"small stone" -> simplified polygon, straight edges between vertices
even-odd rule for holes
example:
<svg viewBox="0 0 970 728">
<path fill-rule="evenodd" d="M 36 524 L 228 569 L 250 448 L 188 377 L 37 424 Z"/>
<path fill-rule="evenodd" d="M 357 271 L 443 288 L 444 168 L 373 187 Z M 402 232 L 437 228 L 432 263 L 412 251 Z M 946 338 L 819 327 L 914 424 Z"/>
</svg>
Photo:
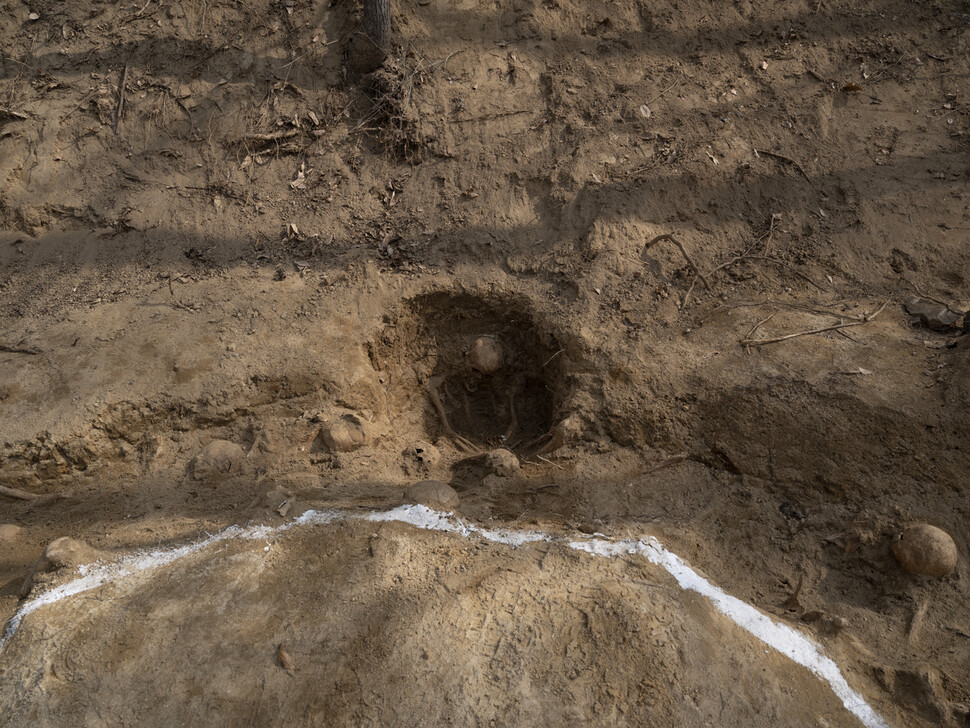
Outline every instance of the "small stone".
<svg viewBox="0 0 970 728">
<path fill-rule="evenodd" d="M 22 538 L 23 529 L 20 527 L 13 524 L 0 524 L 0 546 L 11 545 L 18 542 Z"/>
<path fill-rule="evenodd" d="M 44 552 L 32 568 L 21 589 L 20 596 L 24 597 L 28 595 L 36 583 L 45 580 L 41 575 L 46 572 L 64 568 L 72 568 L 97 561 L 101 556 L 100 552 L 82 541 L 68 537 L 62 537 L 53 541 L 45 548 Z"/>
<path fill-rule="evenodd" d="M 891 549 L 894 556 L 904 570 L 913 574 L 922 574 L 937 577 L 943 577 L 952 573 L 957 565 L 958 555 L 956 546 L 951 536 L 941 529 L 928 524 L 915 524 L 907 528 L 892 545 Z"/>
<path fill-rule="evenodd" d="M 440 463 L 441 459 L 440 451 L 432 444 L 422 441 L 418 441 L 408 446 L 403 453 L 404 457 L 424 467 L 435 467 Z"/>
<path fill-rule="evenodd" d="M 97 561 L 99 554 L 97 550 L 82 541 L 68 537 L 61 537 L 48 544 L 39 563 L 46 563 L 44 570 L 51 568 L 75 567 L 80 565 Z"/>
<path fill-rule="evenodd" d="M 333 423 L 321 431 L 320 436 L 325 446 L 332 452 L 351 452 L 366 444 L 367 437 L 362 421 L 356 416 L 349 414 L 344 414 Z"/>
<path fill-rule="evenodd" d="M 520 466 L 518 458 L 510 451 L 506 449 L 497 449 L 487 454 L 485 462 L 487 469 L 492 473 L 501 477 L 509 477 L 515 474 L 519 470 Z"/>
<path fill-rule="evenodd" d="M 456 509 L 459 503 L 459 496 L 453 488 L 444 482 L 432 480 L 426 480 L 413 485 L 405 491 L 405 499 L 409 502 L 424 505 L 430 508 L 450 511 Z"/>
<path fill-rule="evenodd" d="M 204 447 L 189 464 L 189 471 L 195 480 L 216 480 L 241 471 L 245 456 L 242 446 L 225 440 L 214 440 Z"/>
</svg>

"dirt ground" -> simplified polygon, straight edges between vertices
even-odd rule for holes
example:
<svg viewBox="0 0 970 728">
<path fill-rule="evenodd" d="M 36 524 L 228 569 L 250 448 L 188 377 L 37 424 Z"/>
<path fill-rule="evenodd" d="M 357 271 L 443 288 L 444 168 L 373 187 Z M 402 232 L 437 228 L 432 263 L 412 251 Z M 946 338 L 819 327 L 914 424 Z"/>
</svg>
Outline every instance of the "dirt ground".
<svg viewBox="0 0 970 728">
<path fill-rule="evenodd" d="M 380 71 L 363 77 L 352 68 L 360 8 L 346 0 L 0 2 L 0 483 L 42 498 L 0 498 L 0 521 L 23 529 L 0 540 L 0 617 L 16 613 L 24 580 L 49 541 L 71 535 L 109 554 L 180 543 L 234 523 L 280 523 L 278 494 L 292 494 L 300 507 L 392 507 L 416 480 L 449 481 L 471 521 L 628 537 L 652 533 L 723 589 L 815 637 L 891 726 L 970 725 L 970 500 L 970 342 L 959 321 L 940 331 L 913 320 L 904 307 L 914 295 L 970 308 L 970 6 L 957 0 L 654 2 L 394 0 L 395 51 Z M 33 613 L 0 656 L 0 699 L 14 725 L 61 725 L 83 710 L 84 725 L 261 724 L 448 724 L 857 725 L 821 683 L 659 578 L 624 560 L 594 563 L 552 551 L 485 546 L 397 526 L 350 525 L 288 534 L 268 565 L 248 543 Z M 892 539 L 912 521 L 946 529 L 960 551 L 956 572 L 942 579 L 904 573 L 889 552 Z M 368 440 L 354 452 L 330 452 L 319 433 L 345 414 L 361 421 Z M 498 374 L 469 372 L 465 352 L 483 334 L 501 342 L 506 356 Z M 190 462 L 215 439 L 241 447 L 225 472 L 205 473 Z M 519 455 L 521 470 L 501 478 L 477 454 L 504 444 Z M 420 462 L 408 448 L 429 441 L 441 452 L 439 463 Z M 274 648 L 291 646 L 297 671 L 281 670 Z M 483 580 L 455 586 L 461 568 Z"/>
</svg>

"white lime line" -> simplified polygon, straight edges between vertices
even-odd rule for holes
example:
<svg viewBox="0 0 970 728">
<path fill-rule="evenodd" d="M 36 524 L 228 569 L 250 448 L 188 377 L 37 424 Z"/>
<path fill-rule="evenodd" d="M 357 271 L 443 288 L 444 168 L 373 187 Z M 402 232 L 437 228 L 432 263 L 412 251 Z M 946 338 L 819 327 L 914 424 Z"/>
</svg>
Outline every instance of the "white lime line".
<svg viewBox="0 0 970 728">
<path fill-rule="evenodd" d="M 846 708 L 868 728 L 889 728 L 887 724 L 863 698 L 849 686 L 837 665 L 814 640 L 792 627 L 775 621 L 752 606 L 728 594 L 701 576 L 653 537 L 637 540 L 613 540 L 605 537 L 580 540 L 558 538 L 540 531 L 522 531 L 484 528 L 464 521 L 452 514 L 439 512 L 420 505 L 406 505 L 386 511 L 364 513 L 340 510 L 308 511 L 293 521 L 277 526 L 230 527 L 201 541 L 174 548 L 140 552 L 109 563 L 98 563 L 79 567 L 79 578 L 49 590 L 24 603 L 12 619 L 0 641 L 0 650 L 15 633 L 25 617 L 38 608 L 140 572 L 168 564 L 220 542 L 234 539 L 263 540 L 299 526 L 324 524 L 337 521 L 356 520 L 406 523 L 422 529 L 460 534 L 464 538 L 477 537 L 514 547 L 541 541 L 561 542 L 571 548 L 595 556 L 610 558 L 626 555 L 638 555 L 667 570 L 683 589 L 696 592 L 710 600 L 717 610 L 758 639 L 805 668 L 828 684 Z"/>
</svg>

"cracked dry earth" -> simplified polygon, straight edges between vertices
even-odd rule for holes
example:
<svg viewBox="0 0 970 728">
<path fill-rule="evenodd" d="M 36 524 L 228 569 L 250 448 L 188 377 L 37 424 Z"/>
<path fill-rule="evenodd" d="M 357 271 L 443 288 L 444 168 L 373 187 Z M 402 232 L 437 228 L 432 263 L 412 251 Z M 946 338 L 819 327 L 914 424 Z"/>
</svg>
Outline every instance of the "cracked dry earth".
<svg viewBox="0 0 970 728">
<path fill-rule="evenodd" d="M 636 2 L 409 0 L 394 3 L 394 51 L 379 72 L 360 78 L 347 69 L 360 11 L 352 2 L 14 2 L 0 5 L 0 551 L 0 612 L 4 620 L 79 577 L 78 564 L 193 544 L 236 524 L 282 528 L 312 509 L 368 514 L 398 507 L 419 480 L 447 482 L 464 523 L 573 538 L 658 539 L 716 586 L 817 643 L 889 726 L 970 725 L 969 500 L 970 346 L 961 315 L 970 306 L 968 128 L 970 10 L 961 2 Z M 826 683 L 635 553 L 596 559 L 557 540 L 515 545 L 365 518 L 274 530 L 262 540 L 227 539 L 30 611 L 0 650 L 0 701 L 6 725 L 863 725 Z M 943 578 L 904 572 L 891 547 L 911 523 L 939 526 L 953 539 L 958 561 Z M 913 297 L 951 309 L 948 321 L 910 315 Z M 474 353 L 483 336 L 502 350 L 491 364 Z M 63 536 L 82 542 L 57 553 L 44 548 Z"/>
</svg>

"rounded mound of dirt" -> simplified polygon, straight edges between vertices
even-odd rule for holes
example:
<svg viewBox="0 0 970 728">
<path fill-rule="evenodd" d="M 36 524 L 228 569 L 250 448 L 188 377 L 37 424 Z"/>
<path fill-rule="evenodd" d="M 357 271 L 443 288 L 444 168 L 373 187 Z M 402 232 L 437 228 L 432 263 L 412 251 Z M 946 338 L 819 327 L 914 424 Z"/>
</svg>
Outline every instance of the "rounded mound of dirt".
<svg viewBox="0 0 970 728">
<path fill-rule="evenodd" d="M 0 706 L 6 727 L 41 727 L 96 723 L 98 714 L 145 728 L 176 725 L 586 726 L 591 725 L 740 725 L 758 727 L 818 725 L 856 727 L 860 724 L 816 677 L 765 646 L 715 611 L 709 602 L 679 588 L 671 577 L 642 560 L 598 558 L 549 543 L 514 548 L 396 524 L 356 523 L 294 529 L 274 540 L 237 540 L 190 555 L 174 563 L 118 580 L 96 591 L 48 605 L 29 615 L 4 649 L 0 685 Z"/>
</svg>

